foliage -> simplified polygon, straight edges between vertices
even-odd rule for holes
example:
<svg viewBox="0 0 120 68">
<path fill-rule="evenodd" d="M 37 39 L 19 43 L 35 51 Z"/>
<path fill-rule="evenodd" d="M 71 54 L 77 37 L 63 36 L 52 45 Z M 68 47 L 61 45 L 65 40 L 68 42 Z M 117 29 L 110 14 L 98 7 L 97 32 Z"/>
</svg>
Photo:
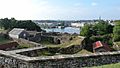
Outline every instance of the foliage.
<svg viewBox="0 0 120 68">
<path fill-rule="evenodd" d="M 0 44 L 2 44 L 12 41 L 10 39 L 6 39 L 6 38 L 0 36 Z"/>
<path fill-rule="evenodd" d="M 108 22 L 101 20 L 99 20 L 98 23 L 94 24 L 95 25 L 86 24 L 81 30 L 80 35 L 84 36 L 89 37 L 93 35 L 95 36 L 108 34 L 113 32 L 113 26 L 108 23 Z"/>
<path fill-rule="evenodd" d="M 95 35 L 103 35 L 107 34 L 112 33 L 113 29 L 113 26 L 111 25 L 107 22 L 106 21 L 100 20 L 99 23 L 98 23 L 92 26 L 94 27 L 92 28 L 94 33 L 92 34 Z"/>
<path fill-rule="evenodd" d="M 80 34 L 81 35 L 86 37 L 82 43 L 82 44 L 86 50 L 90 51 L 94 51 L 92 49 L 92 44 L 97 41 L 101 41 L 108 44 L 109 45 L 113 45 L 112 36 L 113 30 L 113 26 L 108 23 L 107 21 L 99 20 L 98 23 L 92 24 L 93 25 L 88 24 L 83 27 Z"/>
<path fill-rule="evenodd" d="M 93 47 L 92 46 L 94 42 L 99 41 L 100 41 L 109 45 L 110 45 L 111 48 L 113 44 L 112 38 L 112 34 L 105 34 L 107 35 L 97 36 L 93 36 L 85 38 L 83 42 L 82 43 L 83 47 L 84 45 L 84 49 L 85 49 L 92 52 L 93 51 Z"/>
<path fill-rule="evenodd" d="M 105 34 L 107 35 L 98 36 L 94 36 L 90 37 L 90 39 L 92 42 L 101 41 L 101 42 L 106 43 L 109 45 L 113 45 L 112 39 L 112 35 L 110 34 Z"/>
<path fill-rule="evenodd" d="M 3 26 L 5 30 L 9 29 L 18 28 L 23 28 L 28 30 L 32 30 L 41 31 L 41 28 L 32 21 L 30 20 L 21 20 L 19 21 L 14 19 L 14 18 L 9 19 L 7 18 L 3 18 L 5 19 L 0 19 L 0 24 L 2 25 L 0 25 L 2 28 Z"/>
<path fill-rule="evenodd" d="M 113 40 L 116 41 L 120 41 L 120 20 L 116 20 L 118 21 L 115 21 L 115 27 L 113 29 Z"/>
<path fill-rule="evenodd" d="M 80 35 L 83 36 L 87 37 L 91 36 L 91 29 L 90 31 L 91 25 L 87 24 L 85 24 L 85 25 L 81 30 Z"/>
</svg>

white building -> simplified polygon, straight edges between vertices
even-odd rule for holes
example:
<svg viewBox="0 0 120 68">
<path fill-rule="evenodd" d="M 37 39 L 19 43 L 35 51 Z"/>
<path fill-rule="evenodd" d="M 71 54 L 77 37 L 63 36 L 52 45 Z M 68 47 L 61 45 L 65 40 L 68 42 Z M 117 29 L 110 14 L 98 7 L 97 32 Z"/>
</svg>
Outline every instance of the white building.
<svg viewBox="0 0 120 68">
<path fill-rule="evenodd" d="M 13 29 L 9 32 L 9 37 L 17 39 L 20 38 L 27 38 L 29 34 L 24 30 L 26 29 L 15 28 Z"/>
<path fill-rule="evenodd" d="M 83 27 L 84 25 L 84 23 L 71 23 L 71 26 L 74 27 Z"/>
</svg>

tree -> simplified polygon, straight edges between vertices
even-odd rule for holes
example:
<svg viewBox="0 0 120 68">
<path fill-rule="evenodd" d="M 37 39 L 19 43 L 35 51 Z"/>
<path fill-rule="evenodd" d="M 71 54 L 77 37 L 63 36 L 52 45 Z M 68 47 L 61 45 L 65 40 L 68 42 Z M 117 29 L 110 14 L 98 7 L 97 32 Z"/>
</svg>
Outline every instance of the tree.
<svg viewBox="0 0 120 68">
<path fill-rule="evenodd" d="M 23 28 L 28 30 L 32 30 L 41 31 L 43 30 L 36 24 L 30 20 L 27 20 L 23 21 L 17 21 L 17 25 L 14 27 L 19 28 Z"/>
<path fill-rule="evenodd" d="M 118 21 L 115 21 L 115 25 L 113 29 L 113 40 L 116 41 L 120 41 L 120 20 L 116 20 Z"/>
<path fill-rule="evenodd" d="M 88 37 L 94 35 L 95 36 L 108 34 L 113 33 L 113 26 L 108 23 L 108 22 L 101 20 L 99 20 L 98 23 L 92 25 L 88 24 L 85 25 L 81 30 L 80 35 Z"/>
<path fill-rule="evenodd" d="M 15 18 L 11 18 L 10 21 L 10 29 L 13 29 L 17 24 L 17 20 Z"/>
<path fill-rule="evenodd" d="M 7 18 L 3 18 L 5 19 L 1 19 L 0 22 L 2 26 L 3 26 L 5 30 L 10 28 L 10 20 Z"/>
<path fill-rule="evenodd" d="M 23 28 L 29 30 L 43 31 L 42 30 L 37 24 L 36 25 L 33 21 L 29 20 L 25 20 L 19 21 L 14 19 L 16 18 L 7 19 L 9 18 L 3 18 L 5 19 L 0 19 L 0 25 L 2 28 L 3 26 L 5 30 L 11 29 L 10 30 L 14 28 Z"/>
<path fill-rule="evenodd" d="M 80 35 L 83 36 L 87 37 L 91 36 L 91 25 L 87 24 L 85 24 L 85 25 L 81 30 Z"/>
<path fill-rule="evenodd" d="M 93 31 L 94 29 L 95 35 L 103 35 L 107 34 L 112 33 L 113 29 L 113 26 L 108 23 L 108 22 L 101 20 L 97 21 L 100 23 L 95 24 L 93 28 L 92 27 Z"/>
</svg>

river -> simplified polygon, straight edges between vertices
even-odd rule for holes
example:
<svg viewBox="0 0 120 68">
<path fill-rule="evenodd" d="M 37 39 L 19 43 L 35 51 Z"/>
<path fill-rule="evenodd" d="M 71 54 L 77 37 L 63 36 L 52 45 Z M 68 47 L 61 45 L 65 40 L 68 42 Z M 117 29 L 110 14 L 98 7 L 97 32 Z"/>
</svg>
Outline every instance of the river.
<svg viewBox="0 0 120 68">
<path fill-rule="evenodd" d="M 72 34 L 75 33 L 80 34 L 80 28 L 71 27 L 67 27 L 63 28 L 62 29 L 60 28 L 48 28 L 43 30 L 46 30 L 46 32 L 55 32 L 68 33 Z"/>
</svg>

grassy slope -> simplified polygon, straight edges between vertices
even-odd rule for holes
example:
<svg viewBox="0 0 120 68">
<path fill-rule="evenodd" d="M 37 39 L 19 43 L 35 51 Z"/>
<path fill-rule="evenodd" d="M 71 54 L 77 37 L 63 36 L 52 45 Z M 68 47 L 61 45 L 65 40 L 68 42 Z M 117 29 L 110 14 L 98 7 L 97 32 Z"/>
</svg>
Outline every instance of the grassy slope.
<svg viewBox="0 0 120 68">
<path fill-rule="evenodd" d="M 2 44 L 12 41 L 7 39 L 6 39 L 2 37 L 0 37 L 0 44 Z"/>
<path fill-rule="evenodd" d="M 84 54 L 89 54 L 93 53 L 88 51 L 84 49 L 75 54 L 79 54 L 86 55 Z"/>
<path fill-rule="evenodd" d="M 47 44 L 48 47 L 67 47 L 73 45 L 80 45 L 82 40 L 80 39 L 82 38 L 76 37 L 74 38 L 72 38 L 74 39 L 68 42 L 66 42 L 62 44 L 56 44 L 58 45 L 52 44 Z"/>
<path fill-rule="evenodd" d="M 91 67 L 92 68 L 120 68 L 120 63 L 115 63 L 117 64 L 110 64 L 101 66 Z"/>
</svg>

